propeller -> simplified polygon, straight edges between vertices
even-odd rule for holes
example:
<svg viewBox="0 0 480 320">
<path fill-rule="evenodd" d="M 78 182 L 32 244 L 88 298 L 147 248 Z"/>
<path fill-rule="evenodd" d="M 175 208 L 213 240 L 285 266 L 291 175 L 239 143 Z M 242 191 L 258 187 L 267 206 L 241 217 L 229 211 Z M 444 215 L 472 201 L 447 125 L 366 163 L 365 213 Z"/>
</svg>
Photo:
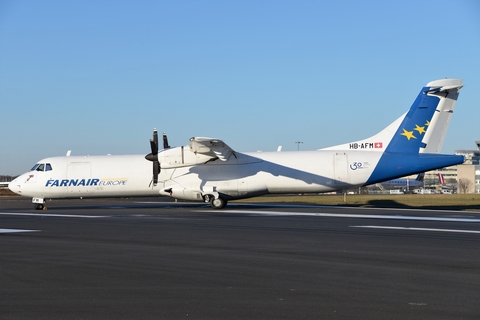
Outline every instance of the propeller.
<svg viewBox="0 0 480 320">
<path fill-rule="evenodd" d="M 163 138 L 163 148 L 166 149 L 170 148 L 169 144 L 168 143 L 168 139 L 166 133 L 164 133 L 162 134 Z"/>
<path fill-rule="evenodd" d="M 151 138 L 150 143 L 151 149 L 151 153 L 145 156 L 145 160 L 146 159 L 153 162 L 153 185 L 156 186 L 158 181 L 158 176 L 161 170 L 159 161 L 158 160 L 158 134 L 156 129 L 154 129 L 153 134 L 153 141 Z M 165 143 L 166 136 L 165 134 L 164 137 L 164 141 Z"/>
</svg>

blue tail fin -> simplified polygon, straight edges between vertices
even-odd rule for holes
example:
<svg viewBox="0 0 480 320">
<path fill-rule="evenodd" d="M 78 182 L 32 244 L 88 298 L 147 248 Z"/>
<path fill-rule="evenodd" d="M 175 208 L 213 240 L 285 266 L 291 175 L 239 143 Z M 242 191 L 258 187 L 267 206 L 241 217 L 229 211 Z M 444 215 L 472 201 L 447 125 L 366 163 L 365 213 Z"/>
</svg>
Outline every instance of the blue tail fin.
<svg viewBox="0 0 480 320">
<path fill-rule="evenodd" d="M 418 153 L 420 149 L 426 146 L 422 141 L 423 136 L 427 130 L 431 120 L 440 101 L 440 98 L 436 96 L 432 96 L 428 94 L 432 89 L 429 87 L 424 87 L 420 92 L 410 109 L 404 118 L 386 149 L 386 152 L 413 153 Z"/>
<path fill-rule="evenodd" d="M 438 153 L 443 141 L 459 92 L 462 87 L 462 80 L 456 79 L 441 79 L 429 83 L 420 92 L 409 111 L 385 129 L 370 139 L 377 141 L 387 141 L 385 150 L 368 180 L 366 185 L 380 182 L 404 176 L 462 163 L 464 160 L 464 156 L 454 155 L 442 155 Z M 435 152 L 430 154 L 431 150 Z"/>
<path fill-rule="evenodd" d="M 383 152 L 402 153 L 439 153 L 445 137 L 446 131 L 458 97 L 458 93 L 462 86 L 463 81 L 459 79 L 443 79 L 429 82 L 420 92 L 410 108 L 411 109 L 384 129 L 372 137 L 351 143 L 325 148 L 325 150 L 366 150 Z"/>
<path fill-rule="evenodd" d="M 387 152 L 416 153 L 420 152 L 421 148 L 425 149 L 430 140 L 434 144 L 443 144 L 443 141 L 450 117 L 458 97 L 458 92 L 462 87 L 462 80 L 458 79 L 444 79 L 428 83 L 420 92 L 409 111 L 404 118 L 386 149 Z M 447 118 L 442 118 L 438 116 L 442 113 L 450 114 Z M 436 148 L 430 148 L 439 151 L 437 145 Z M 430 134 L 425 137 L 428 130 Z"/>
</svg>

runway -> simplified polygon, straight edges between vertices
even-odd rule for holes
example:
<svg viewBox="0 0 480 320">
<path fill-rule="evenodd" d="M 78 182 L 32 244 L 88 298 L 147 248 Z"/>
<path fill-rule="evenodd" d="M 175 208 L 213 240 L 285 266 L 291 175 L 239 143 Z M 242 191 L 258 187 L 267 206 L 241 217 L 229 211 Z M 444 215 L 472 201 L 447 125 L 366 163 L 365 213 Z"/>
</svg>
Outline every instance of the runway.
<svg viewBox="0 0 480 320">
<path fill-rule="evenodd" d="M 224 210 L 212 210 L 208 205 L 170 202 L 164 198 L 103 199 L 91 200 L 57 200 L 47 203 L 47 211 L 34 211 L 28 198 L 0 198 L 0 304 L 1 318 L 10 319 L 169 319 L 176 318 L 211 319 L 328 319 L 332 318 L 345 319 L 478 319 L 480 315 L 478 300 L 480 280 L 480 213 L 470 212 L 328 207 L 292 205 L 263 205 L 230 203 Z"/>
</svg>

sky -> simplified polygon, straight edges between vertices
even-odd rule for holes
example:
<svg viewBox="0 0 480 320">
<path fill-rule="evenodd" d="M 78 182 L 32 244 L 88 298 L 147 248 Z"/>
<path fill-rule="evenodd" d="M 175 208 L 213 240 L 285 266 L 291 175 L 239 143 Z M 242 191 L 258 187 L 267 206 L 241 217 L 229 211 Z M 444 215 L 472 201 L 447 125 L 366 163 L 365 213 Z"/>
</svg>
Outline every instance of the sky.
<svg viewBox="0 0 480 320">
<path fill-rule="evenodd" d="M 27 171 L 42 158 L 65 155 L 69 149 L 73 155 L 146 154 L 150 152 L 149 140 L 154 128 L 167 133 L 171 146 L 186 145 L 192 136 L 220 138 L 236 151 L 275 151 L 281 144 L 284 150 L 313 150 L 367 138 L 377 133 L 408 110 L 422 87 L 431 81 L 444 78 L 460 78 L 465 80 L 441 153 L 449 153 L 463 149 L 475 149 L 474 140 L 480 140 L 480 0 L 337 1 L 223 1 L 182 1 L 0 0 L 0 174 L 16 175 Z"/>
</svg>

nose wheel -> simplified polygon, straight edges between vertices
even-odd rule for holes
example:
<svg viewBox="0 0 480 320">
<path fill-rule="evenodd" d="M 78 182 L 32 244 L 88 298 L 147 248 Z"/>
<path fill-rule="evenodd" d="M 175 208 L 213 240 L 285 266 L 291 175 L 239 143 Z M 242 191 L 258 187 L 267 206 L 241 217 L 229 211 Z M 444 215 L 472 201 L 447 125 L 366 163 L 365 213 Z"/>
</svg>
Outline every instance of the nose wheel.
<svg viewBox="0 0 480 320">
<path fill-rule="evenodd" d="M 47 207 L 43 204 L 34 204 L 34 209 L 37 210 L 47 210 Z"/>
</svg>

